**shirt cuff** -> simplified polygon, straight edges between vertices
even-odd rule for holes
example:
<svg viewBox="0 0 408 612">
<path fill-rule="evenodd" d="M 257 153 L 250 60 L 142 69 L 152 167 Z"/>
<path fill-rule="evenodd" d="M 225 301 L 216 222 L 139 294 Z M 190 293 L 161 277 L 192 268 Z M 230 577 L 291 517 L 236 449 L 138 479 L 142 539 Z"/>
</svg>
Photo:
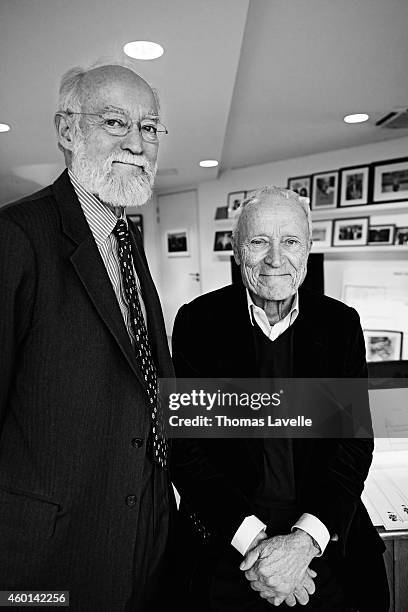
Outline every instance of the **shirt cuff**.
<svg viewBox="0 0 408 612">
<path fill-rule="evenodd" d="M 323 553 L 327 545 L 330 540 L 330 534 L 326 527 L 318 518 L 313 515 L 308 513 L 304 513 L 297 521 L 293 526 L 291 530 L 292 532 L 296 527 L 304 531 L 310 535 L 316 542 L 320 548 L 320 553 L 316 556 L 322 556 Z"/>
<path fill-rule="evenodd" d="M 236 532 L 231 542 L 232 546 L 244 556 L 250 545 L 256 536 L 262 531 L 266 529 L 266 525 L 258 519 L 254 514 L 245 518 Z"/>
</svg>

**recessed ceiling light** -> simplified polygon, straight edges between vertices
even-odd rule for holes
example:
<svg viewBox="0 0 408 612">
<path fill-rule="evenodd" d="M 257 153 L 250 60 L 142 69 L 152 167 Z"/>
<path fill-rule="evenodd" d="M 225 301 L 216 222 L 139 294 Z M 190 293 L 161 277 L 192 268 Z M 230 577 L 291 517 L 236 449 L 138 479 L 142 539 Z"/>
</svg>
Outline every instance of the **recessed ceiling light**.
<svg viewBox="0 0 408 612">
<path fill-rule="evenodd" d="M 158 58 L 163 55 L 164 51 L 163 47 L 159 44 L 154 42 L 148 41 L 143 41 L 142 40 L 130 42 L 125 44 L 123 48 L 124 53 L 130 57 L 135 59 L 146 60 L 150 60 Z"/>
<path fill-rule="evenodd" d="M 208 159 L 207 160 L 203 160 L 199 162 L 199 165 L 202 167 L 207 168 L 214 167 L 218 166 L 218 160 Z"/>
<path fill-rule="evenodd" d="M 10 126 L 8 124 L 0 123 L 0 132 L 6 132 L 10 130 Z"/>
<path fill-rule="evenodd" d="M 369 115 L 365 113 L 359 113 L 355 114 L 351 114 L 344 117 L 344 122 L 349 123 L 361 123 L 366 121 L 369 119 Z"/>
</svg>

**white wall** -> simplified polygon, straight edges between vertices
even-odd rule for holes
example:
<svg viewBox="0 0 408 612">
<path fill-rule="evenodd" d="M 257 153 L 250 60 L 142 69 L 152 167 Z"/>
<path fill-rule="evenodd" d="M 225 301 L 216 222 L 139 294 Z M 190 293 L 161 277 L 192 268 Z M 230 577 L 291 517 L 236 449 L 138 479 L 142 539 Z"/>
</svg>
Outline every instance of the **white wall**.
<svg viewBox="0 0 408 612">
<path fill-rule="evenodd" d="M 229 259 L 222 259 L 213 252 L 214 231 L 231 228 L 231 220 L 214 221 L 216 206 L 226 206 L 228 192 L 258 188 L 268 184 L 273 184 L 286 187 L 288 177 L 303 175 L 360 164 L 365 164 L 381 160 L 408 156 L 408 138 L 404 137 L 383 142 L 308 156 L 224 172 L 217 180 L 200 183 L 198 191 L 200 247 L 202 267 L 202 291 L 207 292 L 231 283 Z M 336 292 L 340 281 L 340 275 L 343 268 L 335 263 L 332 268 L 327 261 L 325 270 L 326 277 L 330 278 L 328 293 Z M 383 215 L 379 217 L 372 217 L 371 223 L 391 223 L 396 221 L 393 216 Z M 408 224 L 408 211 L 406 216 L 400 216 L 400 224 Z"/>
</svg>

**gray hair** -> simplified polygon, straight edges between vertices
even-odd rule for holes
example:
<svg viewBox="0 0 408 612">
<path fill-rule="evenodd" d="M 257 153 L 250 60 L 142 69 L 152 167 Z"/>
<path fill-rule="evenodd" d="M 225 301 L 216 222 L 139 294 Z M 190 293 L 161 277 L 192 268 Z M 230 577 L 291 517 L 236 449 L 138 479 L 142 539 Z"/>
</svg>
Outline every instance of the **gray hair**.
<svg viewBox="0 0 408 612">
<path fill-rule="evenodd" d="M 59 111 L 64 111 L 81 112 L 81 104 L 80 100 L 81 86 L 82 81 L 86 74 L 95 68 L 107 66 L 119 66 L 131 70 L 135 75 L 140 76 L 133 68 L 125 62 L 109 61 L 97 62 L 87 68 L 75 67 L 69 70 L 62 76 L 59 91 Z M 158 112 L 160 112 L 160 104 L 158 91 L 148 83 L 153 93 Z"/>
<path fill-rule="evenodd" d="M 237 245 L 239 240 L 239 232 L 240 220 L 242 213 L 248 205 L 261 203 L 267 200 L 272 199 L 271 206 L 273 206 L 278 199 L 284 199 L 294 206 L 300 207 L 305 214 L 308 226 L 309 236 L 311 240 L 312 232 L 312 223 L 308 197 L 304 197 L 289 189 L 273 186 L 265 186 L 254 193 L 243 201 L 240 205 L 232 232 L 232 237 L 235 244 Z"/>
</svg>

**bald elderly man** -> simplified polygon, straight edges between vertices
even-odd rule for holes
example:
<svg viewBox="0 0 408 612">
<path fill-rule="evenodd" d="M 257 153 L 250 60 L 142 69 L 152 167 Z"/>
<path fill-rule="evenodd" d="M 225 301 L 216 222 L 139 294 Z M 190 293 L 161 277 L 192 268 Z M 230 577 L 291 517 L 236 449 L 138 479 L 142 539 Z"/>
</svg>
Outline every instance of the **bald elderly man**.
<svg viewBox="0 0 408 612">
<path fill-rule="evenodd" d="M 157 95 L 146 81 L 129 69 L 118 65 L 106 65 L 91 69 L 72 69 L 61 80 L 59 108 L 54 119 L 59 143 L 67 168 L 52 185 L 0 210 L 0 590 L 70 591 L 70 609 L 112 612 L 155 609 L 163 576 L 173 499 L 168 476 L 168 445 L 162 430 L 163 421 L 156 395 L 158 376 L 172 376 L 173 371 L 168 350 L 160 303 L 151 277 L 139 232 L 126 217 L 126 207 L 145 205 L 152 193 L 160 135 L 168 133 L 160 121 Z"/>
<path fill-rule="evenodd" d="M 220 612 L 265 612 L 278 605 L 330 612 L 388 610 L 388 590 L 382 556 L 383 544 L 371 523 L 360 497 L 371 461 L 373 446 L 371 439 L 245 439 L 181 439 L 174 444 L 174 482 L 181 496 L 179 541 L 180 559 L 189 558 L 188 566 L 184 565 L 184 594 L 187 609 Z M 366 372 L 364 340 L 357 312 L 334 299 L 300 288 L 306 274 L 308 256 L 311 246 L 311 223 L 308 201 L 289 190 L 266 186 L 244 202 L 233 236 L 234 257 L 241 270 L 242 285 L 231 285 L 199 297 L 179 310 L 173 331 L 173 358 L 177 376 L 191 379 L 278 378 L 365 378 Z M 229 347 L 221 352 L 214 350 L 218 346 Z M 368 404 L 364 413 L 369 423 Z"/>
</svg>

